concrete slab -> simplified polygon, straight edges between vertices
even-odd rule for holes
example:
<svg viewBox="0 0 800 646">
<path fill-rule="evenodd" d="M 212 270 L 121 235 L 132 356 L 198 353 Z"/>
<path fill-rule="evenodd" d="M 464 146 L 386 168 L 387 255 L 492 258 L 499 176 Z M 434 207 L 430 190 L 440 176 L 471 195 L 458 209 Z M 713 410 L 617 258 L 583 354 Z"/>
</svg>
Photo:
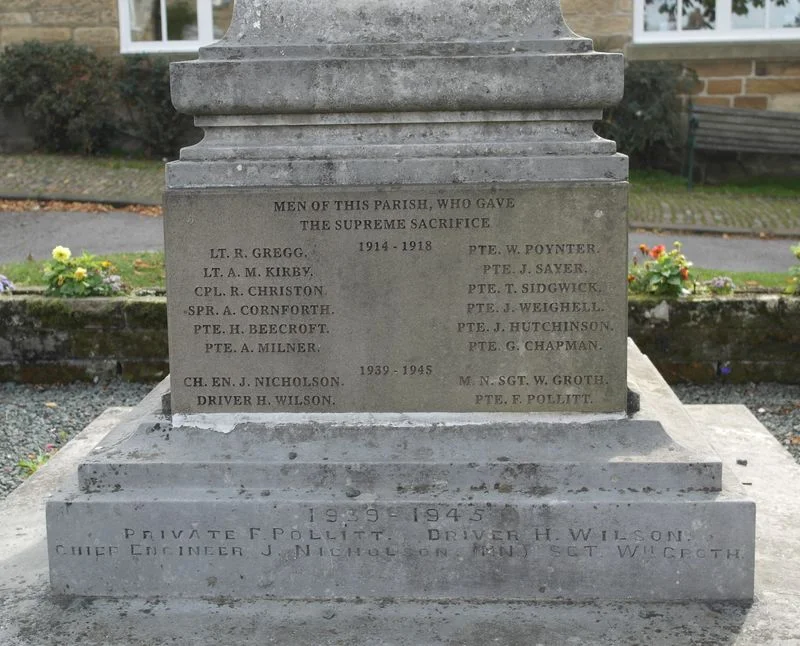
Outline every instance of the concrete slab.
<svg viewBox="0 0 800 646">
<path fill-rule="evenodd" d="M 756 563 L 756 600 L 751 607 L 727 603 L 482 603 L 393 603 L 389 600 L 366 603 L 249 601 L 221 598 L 210 600 L 70 598 L 53 596 L 48 589 L 43 498 L 65 484 L 96 442 L 119 420 L 120 410 L 106 413 L 57 454 L 50 463 L 5 500 L 0 508 L 0 643 L 14 646 L 81 645 L 234 644 L 384 644 L 416 646 L 431 644 L 473 645 L 498 644 L 526 646 L 562 644 L 741 645 L 800 645 L 800 625 L 795 614 L 800 598 L 800 542 L 796 529 L 800 503 L 796 490 L 800 468 L 777 442 L 743 406 L 694 406 L 687 409 L 697 423 L 703 437 L 722 457 L 725 464 L 740 479 L 758 506 L 758 533 Z"/>
</svg>

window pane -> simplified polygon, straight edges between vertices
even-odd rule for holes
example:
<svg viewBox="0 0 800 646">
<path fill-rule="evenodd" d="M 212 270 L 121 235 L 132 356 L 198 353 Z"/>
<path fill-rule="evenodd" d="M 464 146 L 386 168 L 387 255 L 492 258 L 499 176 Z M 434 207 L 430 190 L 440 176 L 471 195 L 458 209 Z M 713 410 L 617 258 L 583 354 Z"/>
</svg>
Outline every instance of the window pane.
<svg viewBox="0 0 800 646">
<path fill-rule="evenodd" d="M 769 23 L 771 28 L 800 27 L 800 0 L 771 0 L 770 14 Z"/>
<path fill-rule="evenodd" d="M 196 2 L 187 0 L 166 0 L 167 14 L 167 37 L 169 41 L 190 40 L 198 40 L 198 32 Z"/>
<path fill-rule="evenodd" d="M 693 30 L 714 29 L 716 21 L 716 0 L 683 0 L 683 11 L 682 30 Z"/>
<path fill-rule="evenodd" d="M 131 41 L 161 41 L 160 15 L 159 0 L 128 0 L 129 11 L 131 24 Z"/>
<path fill-rule="evenodd" d="M 212 0 L 213 18 L 213 35 L 215 39 L 219 39 L 223 37 L 229 26 L 231 21 L 233 9 L 233 0 Z"/>
<path fill-rule="evenodd" d="M 764 7 L 764 0 L 734 0 L 732 4 L 732 25 L 733 29 L 760 28 L 766 27 L 766 11 Z"/>
<path fill-rule="evenodd" d="M 677 0 L 645 0 L 644 27 L 645 31 L 677 31 L 676 19 L 677 9 Z"/>
</svg>

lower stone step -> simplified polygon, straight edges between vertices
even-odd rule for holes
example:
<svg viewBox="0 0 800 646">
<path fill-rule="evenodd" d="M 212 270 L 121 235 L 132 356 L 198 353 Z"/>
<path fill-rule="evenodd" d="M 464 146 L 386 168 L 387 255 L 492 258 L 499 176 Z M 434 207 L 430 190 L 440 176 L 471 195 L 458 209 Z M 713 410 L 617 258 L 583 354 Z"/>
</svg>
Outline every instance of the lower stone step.
<svg viewBox="0 0 800 646">
<path fill-rule="evenodd" d="M 56 593 L 98 596 L 160 596 L 309 599 L 362 598 L 498 600 L 530 599 L 747 600 L 752 599 L 754 551 L 754 504 L 730 493 L 663 495 L 656 500 L 643 494 L 596 496 L 565 500 L 552 496 L 534 500 L 516 495 L 477 495 L 472 499 L 430 495 L 384 499 L 353 491 L 325 497 L 300 492 L 157 490 L 84 495 L 75 491 L 47 503 L 47 519 L 51 583 Z"/>
</svg>

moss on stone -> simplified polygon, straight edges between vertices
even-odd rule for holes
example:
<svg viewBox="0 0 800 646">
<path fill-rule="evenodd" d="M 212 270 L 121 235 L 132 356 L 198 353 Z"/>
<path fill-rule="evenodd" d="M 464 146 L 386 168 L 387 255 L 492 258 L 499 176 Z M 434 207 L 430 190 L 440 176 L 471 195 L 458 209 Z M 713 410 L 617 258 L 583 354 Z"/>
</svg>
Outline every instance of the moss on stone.
<svg viewBox="0 0 800 646">
<path fill-rule="evenodd" d="M 162 328 L 166 329 L 167 323 L 166 299 L 162 297 L 142 297 L 144 298 L 130 299 L 125 303 L 123 311 L 128 327 L 132 329 L 157 329 Z"/>
</svg>

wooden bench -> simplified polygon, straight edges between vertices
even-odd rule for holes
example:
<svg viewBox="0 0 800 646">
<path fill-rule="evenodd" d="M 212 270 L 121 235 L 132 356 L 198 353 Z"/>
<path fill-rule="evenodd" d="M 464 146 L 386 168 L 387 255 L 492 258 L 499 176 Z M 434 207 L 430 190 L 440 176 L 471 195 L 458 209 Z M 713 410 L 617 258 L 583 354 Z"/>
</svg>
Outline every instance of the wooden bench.
<svg viewBox="0 0 800 646">
<path fill-rule="evenodd" d="M 729 151 L 747 153 L 791 154 L 800 155 L 800 113 L 795 113 L 690 105 L 688 115 L 688 131 L 686 171 L 689 191 L 692 188 L 695 150 Z"/>
</svg>

